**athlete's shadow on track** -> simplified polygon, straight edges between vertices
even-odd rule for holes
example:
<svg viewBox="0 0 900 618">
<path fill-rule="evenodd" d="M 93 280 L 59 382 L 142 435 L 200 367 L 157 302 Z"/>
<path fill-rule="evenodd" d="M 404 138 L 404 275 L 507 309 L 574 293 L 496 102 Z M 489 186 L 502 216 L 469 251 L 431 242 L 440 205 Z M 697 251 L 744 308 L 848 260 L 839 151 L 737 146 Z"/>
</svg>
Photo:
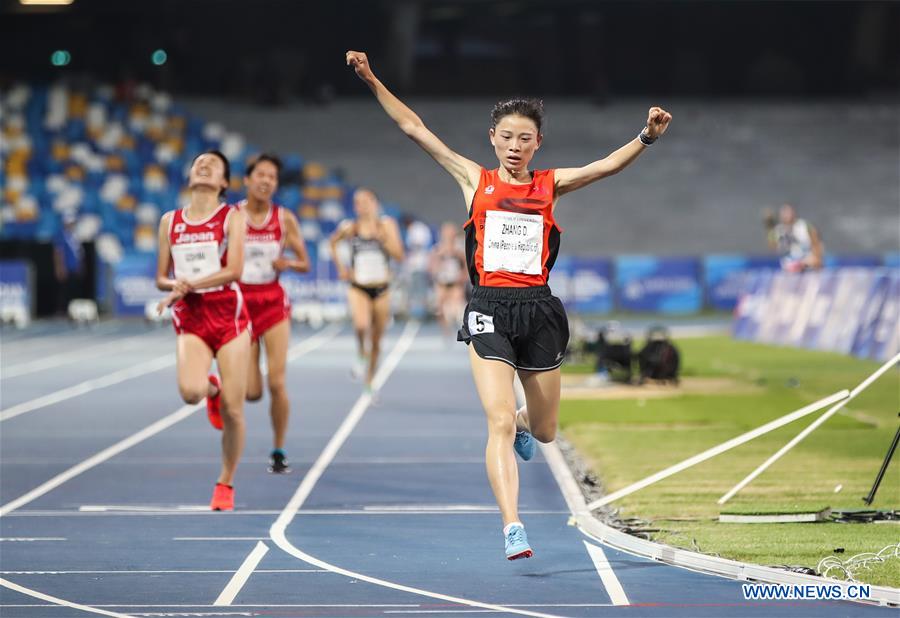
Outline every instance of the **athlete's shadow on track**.
<svg viewBox="0 0 900 618">
<path fill-rule="evenodd" d="M 566 574 L 577 574 L 588 573 L 595 574 L 596 570 L 592 568 L 587 568 L 583 569 L 567 569 L 553 570 L 541 572 L 520 573 L 521 577 L 538 578 L 543 578 Z M 666 565 L 655 563 L 649 563 L 637 561 L 616 561 L 616 571 L 631 570 L 641 570 L 651 568 L 658 568 Z"/>
</svg>

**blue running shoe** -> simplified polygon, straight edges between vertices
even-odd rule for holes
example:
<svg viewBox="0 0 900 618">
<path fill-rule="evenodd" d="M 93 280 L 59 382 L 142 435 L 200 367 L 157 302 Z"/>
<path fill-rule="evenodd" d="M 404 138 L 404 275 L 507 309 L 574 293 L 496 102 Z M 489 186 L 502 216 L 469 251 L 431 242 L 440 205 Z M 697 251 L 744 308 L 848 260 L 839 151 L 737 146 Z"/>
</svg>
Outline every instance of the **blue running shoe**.
<svg viewBox="0 0 900 618">
<path fill-rule="evenodd" d="M 525 431 L 517 431 L 515 436 L 514 445 L 514 449 L 523 461 L 528 461 L 534 456 L 535 450 L 535 440 L 529 432 Z"/>
<path fill-rule="evenodd" d="M 510 528 L 505 540 L 505 552 L 508 560 L 514 560 L 522 558 L 529 558 L 533 556 L 533 552 L 528 543 L 527 536 L 524 527 L 515 525 Z"/>
</svg>

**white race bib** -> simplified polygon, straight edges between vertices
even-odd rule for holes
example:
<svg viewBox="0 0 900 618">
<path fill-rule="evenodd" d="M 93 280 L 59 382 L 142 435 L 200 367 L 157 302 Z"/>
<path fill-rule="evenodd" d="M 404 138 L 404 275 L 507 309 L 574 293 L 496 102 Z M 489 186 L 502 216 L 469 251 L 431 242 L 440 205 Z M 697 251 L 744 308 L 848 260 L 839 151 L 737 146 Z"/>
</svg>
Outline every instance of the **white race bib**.
<svg viewBox="0 0 900 618">
<path fill-rule="evenodd" d="M 495 332 L 493 320 L 493 316 L 489 316 L 475 311 L 471 311 L 468 316 L 468 328 L 470 336 L 476 336 L 480 334 L 486 334 Z"/>
<path fill-rule="evenodd" d="M 248 284 L 262 284 L 276 281 L 277 275 L 273 263 L 281 254 L 282 249 L 278 241 L 253 241 L 247 240 L 245 244 L 244 253 L 244 266 L 241 281 Z"/>
<path fill-rule="evenodd" d="M 372 251 L 361 250 L 356 253 L 354 260 L 354 282 L 361 285 L 381 284 L 387 282 L 389 278 L 389 273 L 387 259 L 381 251 L 374 250 Z"/>
<path fill-rule="evenodd" d="M 484 237 L 484 270 L 489 272 L 504 271 L 536 275 L 540 275 L 542 271 L 542 260 L 544 220 L 540 214 L 524 214 L 492 210 L 488 210 L 486 214 Z"/>
<path fill-rule="evenodd" d="M 189 282 L 193 282 L 216 273 L 221 270 L 219 251 L 219 244 L 215 241 L 177 245 L 172 245 L 171 250 L 175 267 L 175 279 L 183 279 Z"/>
</svg>

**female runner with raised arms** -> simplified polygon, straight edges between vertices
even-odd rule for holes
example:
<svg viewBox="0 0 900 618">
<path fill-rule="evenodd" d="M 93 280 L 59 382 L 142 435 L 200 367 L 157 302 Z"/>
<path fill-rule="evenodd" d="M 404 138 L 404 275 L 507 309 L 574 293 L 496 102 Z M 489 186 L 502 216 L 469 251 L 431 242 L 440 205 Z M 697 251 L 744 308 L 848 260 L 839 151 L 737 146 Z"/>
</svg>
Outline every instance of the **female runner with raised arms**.
<svg viewBox="0 0 900 618">
<path fill-rule="evenodd" d="M 500 165 L 491 171 L 451 150 L 425 126 L 417 115 L 389 91 L 373 73 L 364 52 L 347 51 L 346 62 L 369 87 L 391 120 L 458 181 L 469 215 L 465 225 L 467 265 L 475 293 L 465 312 L 458 338 L 469 345 L 472 373 L 489 424 L 485 467 L 503 519 L 506 558 L 512 560 L 533 555 L 518 513 L 518 473 L 513 449 L 526 461 L 534 455 L 534 438 L 545 443 L 555 439 L 560 396 L 560 369 L 569 336 L 567 319 L 561 302 L 552 295 L 546 281 L 557 255 L 561 231 L 553 215 L 559 197 L 618 172 L 630 164 L 667 129 L 672 115 L 658 107 L 650 108 L 645 126 L 637 137 L 604 158 L 581 167 L 531 171 L 528 166 L 542 142 L 543 104 L 538 100 L 514 99 L 498 103 L 492 112 L 489 136 Z M 517 412 L 513 384 L 517 371 L 524 387 L 527 404 Z"/>
</svg>

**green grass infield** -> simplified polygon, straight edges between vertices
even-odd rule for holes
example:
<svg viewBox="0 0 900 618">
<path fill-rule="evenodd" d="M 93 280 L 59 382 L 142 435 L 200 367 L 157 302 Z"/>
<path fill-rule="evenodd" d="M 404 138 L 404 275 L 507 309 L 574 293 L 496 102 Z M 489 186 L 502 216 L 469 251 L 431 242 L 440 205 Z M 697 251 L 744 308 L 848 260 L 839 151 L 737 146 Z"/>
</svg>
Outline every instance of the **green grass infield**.
<svg viewBox="0 0 900 618">
<path fill-rule="evenodd" d="M 871 507 L 865 507 L 862 498 L 868 493 L 900 421 L 900 372 L 893 368 L 724 505 L 716 504 L 719 498 L 825 411 L 817 412 L 612 503 L 622 516 L 651 520 L 656 541 L 759 564 L 816 567 L 821 559 L 831 556 L 845 560 L 861 552 L 877 552 L 900 541 L 900 524 L 790 523 L 774 524 L 717 522 L 720 513 L 809 512 L 821 510 L 900 509 L 900 453 L 896 454 Z M 881 364 L 836 354 L 741 342 L 722 336 L 677 340 L 682 357 L 682 387 L 660 395 L 638 386 L 621 388 L 621 399 L 568 399 L 564 394 L 559 425 L 609 493 L 844 388 L 853 389 Z M 854 572 L 857 579 L 866 583 L 900 587 L 900 557 Z M 566 383 L 591 370 L 586 365 L 564 366 Z"/>
</svg>

